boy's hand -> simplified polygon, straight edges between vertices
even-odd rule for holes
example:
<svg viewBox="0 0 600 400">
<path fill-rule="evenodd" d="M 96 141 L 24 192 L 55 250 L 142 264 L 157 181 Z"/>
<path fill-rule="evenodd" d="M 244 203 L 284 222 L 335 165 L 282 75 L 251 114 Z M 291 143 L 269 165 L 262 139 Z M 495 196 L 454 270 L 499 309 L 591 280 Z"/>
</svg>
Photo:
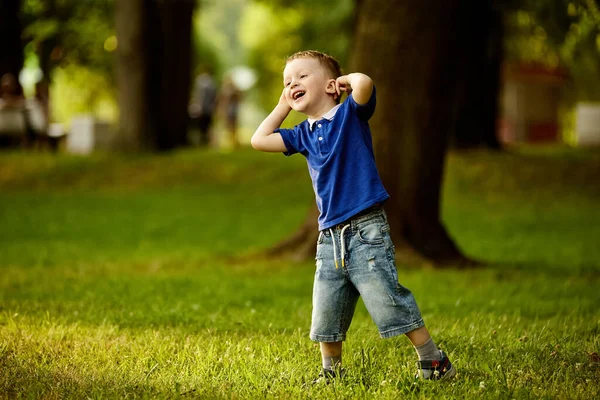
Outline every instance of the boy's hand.
<svg viewBox="0 0 600 400">
<path fill-rule="evenodd" d="M 283 152 L 287 151 L 285 144 L 279 132 L 275 132 L 280 126 L 288 115 L 292 108 L 288 102 L 286 95 L 286 89 L 284 89 L 275 108 L 273 110 L 258 127 L 251 139 L 251 143 L 254 148 L 261 151 L 272 152 Z"/>
<path fill-rule="evenodd" d="M 370 77 L 361 73 L 350 73 L 350 74 L 341 76 L 336 79 L 336 91 L 340 97 L 343 90 L 349 94 L 352 93 L 353 98 L 357 104 L 366 104 L 369 100 L 371 96 L 373 88 L 373 83 Z"/>
<path fill-rule="evenodd" d="M 286 93 L 288 89 L 286 88 L 284 88 L 278 102 L 278 107 L 284 106 L 285 107 L 289 108 L 289 110 L 290 112 L 292 108 L 288 101 L 286 94 Z"/>
<path fill-rule="evenodd" d="M 335 83 L 336 85 L 336 91 L 339 99 L 339 97 L 341 97 L 342 92 L 347 92 L 348 96 L 352 91 L 352 87 L 349 78 L 348 80 L 348 75 L 344 75 L 337 78 Z"/>
</svg>

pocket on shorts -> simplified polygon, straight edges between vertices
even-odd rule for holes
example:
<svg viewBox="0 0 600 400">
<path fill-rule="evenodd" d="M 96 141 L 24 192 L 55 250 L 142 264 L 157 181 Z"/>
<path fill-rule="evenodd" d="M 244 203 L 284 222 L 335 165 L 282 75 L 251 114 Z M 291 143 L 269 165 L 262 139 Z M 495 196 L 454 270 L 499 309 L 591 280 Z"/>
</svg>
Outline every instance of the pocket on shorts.
<svg viewBox="0 0 600 400">
<path fill-rule="evenodd" d="M 359 241 L 365 244 L 374 245 L 384 245 L 384 233 L 386 229 L 387 224 L 383 223 L 372 223 L 361 227 L 358 231 L 358 235 Z"/>
<path fill-rule="evenodd" d="M 323 252 L 325 251 L 324 247 L 326 246 L 325 241 L 326 234 L 322 231 L 321 230 L 317 239 L 316 248 L 316 252 L 315 259 L 319 262 L 317 263 L 322 263 L 323 256 Z"/>
</svg>

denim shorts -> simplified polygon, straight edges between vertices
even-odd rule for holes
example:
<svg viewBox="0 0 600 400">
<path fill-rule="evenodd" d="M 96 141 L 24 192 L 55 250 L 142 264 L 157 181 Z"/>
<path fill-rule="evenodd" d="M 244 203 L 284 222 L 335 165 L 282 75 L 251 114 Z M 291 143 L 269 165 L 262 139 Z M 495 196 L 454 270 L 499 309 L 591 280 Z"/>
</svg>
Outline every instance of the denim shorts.
<svg viewBox="0 0 600 400">
<path fill-rule="evenodd" d="M 360 214 L 344 223 L 320 232 L 317 245 L 315 279 L 314 277 L 312 322 L 310 336 L 311 340 L 319 342 L 335 342 L 344 341 L 355 311 L 358 299 L 361 295 L 364 303 L 382 338 L 387 338 L 406 333 L 424 326 L 422 316 L 411 291 L 399 284 L 396 267 L 394 246 L 390 237 L 390 231 L 385 210 L 376 206 L 372 211 Z"/>
</svg>

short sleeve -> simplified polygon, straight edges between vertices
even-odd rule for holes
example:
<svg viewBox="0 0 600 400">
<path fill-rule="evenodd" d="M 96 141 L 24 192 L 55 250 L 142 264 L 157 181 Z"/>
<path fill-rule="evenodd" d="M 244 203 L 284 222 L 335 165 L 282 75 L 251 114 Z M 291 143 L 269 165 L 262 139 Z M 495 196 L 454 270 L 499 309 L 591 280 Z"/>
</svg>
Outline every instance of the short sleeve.
<svg viewBox="0 0 600 400">
<path fill-rule="evenodd" d="M 376 105 L 376 89 L 374 85 L 373 88 L 372 93 L 367 103 L 361 105 L 356 102 L 351 93 L 348 98 L 351 106 L 355 111 L 358 117 L 362 120 L 367 121 L 371 118 L 374 113 Z"/>
<path fill-rule="evenodd" d="M 287 152 L 284 152 L 284 155 L 290 156 L 296 153 L 303 152 L 305 147 L 303 143 L 302 144 L 301 129 L 296 125 L 293 129 L 289 129 L 279 128 L 274 131 L 280 133 L 280 134 L 287 149 Z"/>
</svg>

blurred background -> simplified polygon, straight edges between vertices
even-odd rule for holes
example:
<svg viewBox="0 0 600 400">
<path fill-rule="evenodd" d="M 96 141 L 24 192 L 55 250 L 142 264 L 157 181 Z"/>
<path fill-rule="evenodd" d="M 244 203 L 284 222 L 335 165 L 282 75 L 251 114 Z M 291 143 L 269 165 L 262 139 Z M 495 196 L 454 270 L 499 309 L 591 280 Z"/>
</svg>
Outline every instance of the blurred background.
<svg viewBox="0 0 600 400">
<path fill-rule="evenodd" d="M 366 0 L 297 1 L 289 0 L 1 0 L 0 5 L 0 74 L 2 81 L 0 112 L 0 145 L 4 148 L 46 149 L 86 154 L 96 150 L 160 151 L 185 146 L 211 146 L 228 149 L 247 144 L 254 129 L 275 103 L 280 92 L 282 67 L 286 56 L 301 49 L 317 49 L 334 55 L 347 70 L 364 65 L 351 58 L 361 37 L 378 34 L 382 41 L 371 41 L 372 47 L 386 46 L 389 60 L 416 56 L 398 51 L 384 36 L 395 36 L 389 29 L 402 29 L 402 20 L 380 32 L 359 29 L 360 9 L 379 2 Z M 459 147 L 499 147 L 503 144 L 551 142 L 576 146 L 600 144 L 600 10 L 596 0 L 554 0 L 541 2 L 530 0 L 492 0 L 485 2 L 467 2 L 450 10 L 455 20 L 445 35 L 454 39 L 453 48 L 435 66 L 440 71 L 456 67 L 464 76 L 453 79 L 460 101 L 453 101 L 457 129 L 452 143 Z M 487 129 L 482 138 L 466 133 L 475 118 Z M 423 35 L 429 26 L 427 21 L 416 24 L 416 35 Z M 433 21 L 442 6 L 432 3 L 429 12 Z M 461 118 L 460 107 L 469 109 L 469 119 Z M 387 60 L 374 58 L 370 64 L 384 64 Z M 288 124 L 299 122 L 302 117 L 294 115 Z M 425 11 L 418 18 L 428 18 Z"/>
<path fill-rule="evenodd" d="M 600 11 L 597 0 L 0 0 L 0 398 L 345 398 L 368 399 L 427 398 L 598 398 L 600 271 Z M 401 283 L 414 292 L 433 336 L 456 362 L 462 378 L 449 385 L 414 385 L 414 350 L 395 341 L 381 341 L 363 303 L 358 304 L 344 358 L 350 368 L 348 384 L 305 389 L 316 375 L 318 351 L 308 339 L 318 214 L 304 158 L 261 153 L 248 146 L 252 133 L 279 100 L 285 57 L 302 49 L 318 49 L 337 58 L 346 72 L 361 71 L 374 78 L 378 109 L 369 121 L 378 169 L 390 198 L 386 205 Z M 305 118 L 293 112 L 284 123 L 289 127 Z"/>
</svg>

